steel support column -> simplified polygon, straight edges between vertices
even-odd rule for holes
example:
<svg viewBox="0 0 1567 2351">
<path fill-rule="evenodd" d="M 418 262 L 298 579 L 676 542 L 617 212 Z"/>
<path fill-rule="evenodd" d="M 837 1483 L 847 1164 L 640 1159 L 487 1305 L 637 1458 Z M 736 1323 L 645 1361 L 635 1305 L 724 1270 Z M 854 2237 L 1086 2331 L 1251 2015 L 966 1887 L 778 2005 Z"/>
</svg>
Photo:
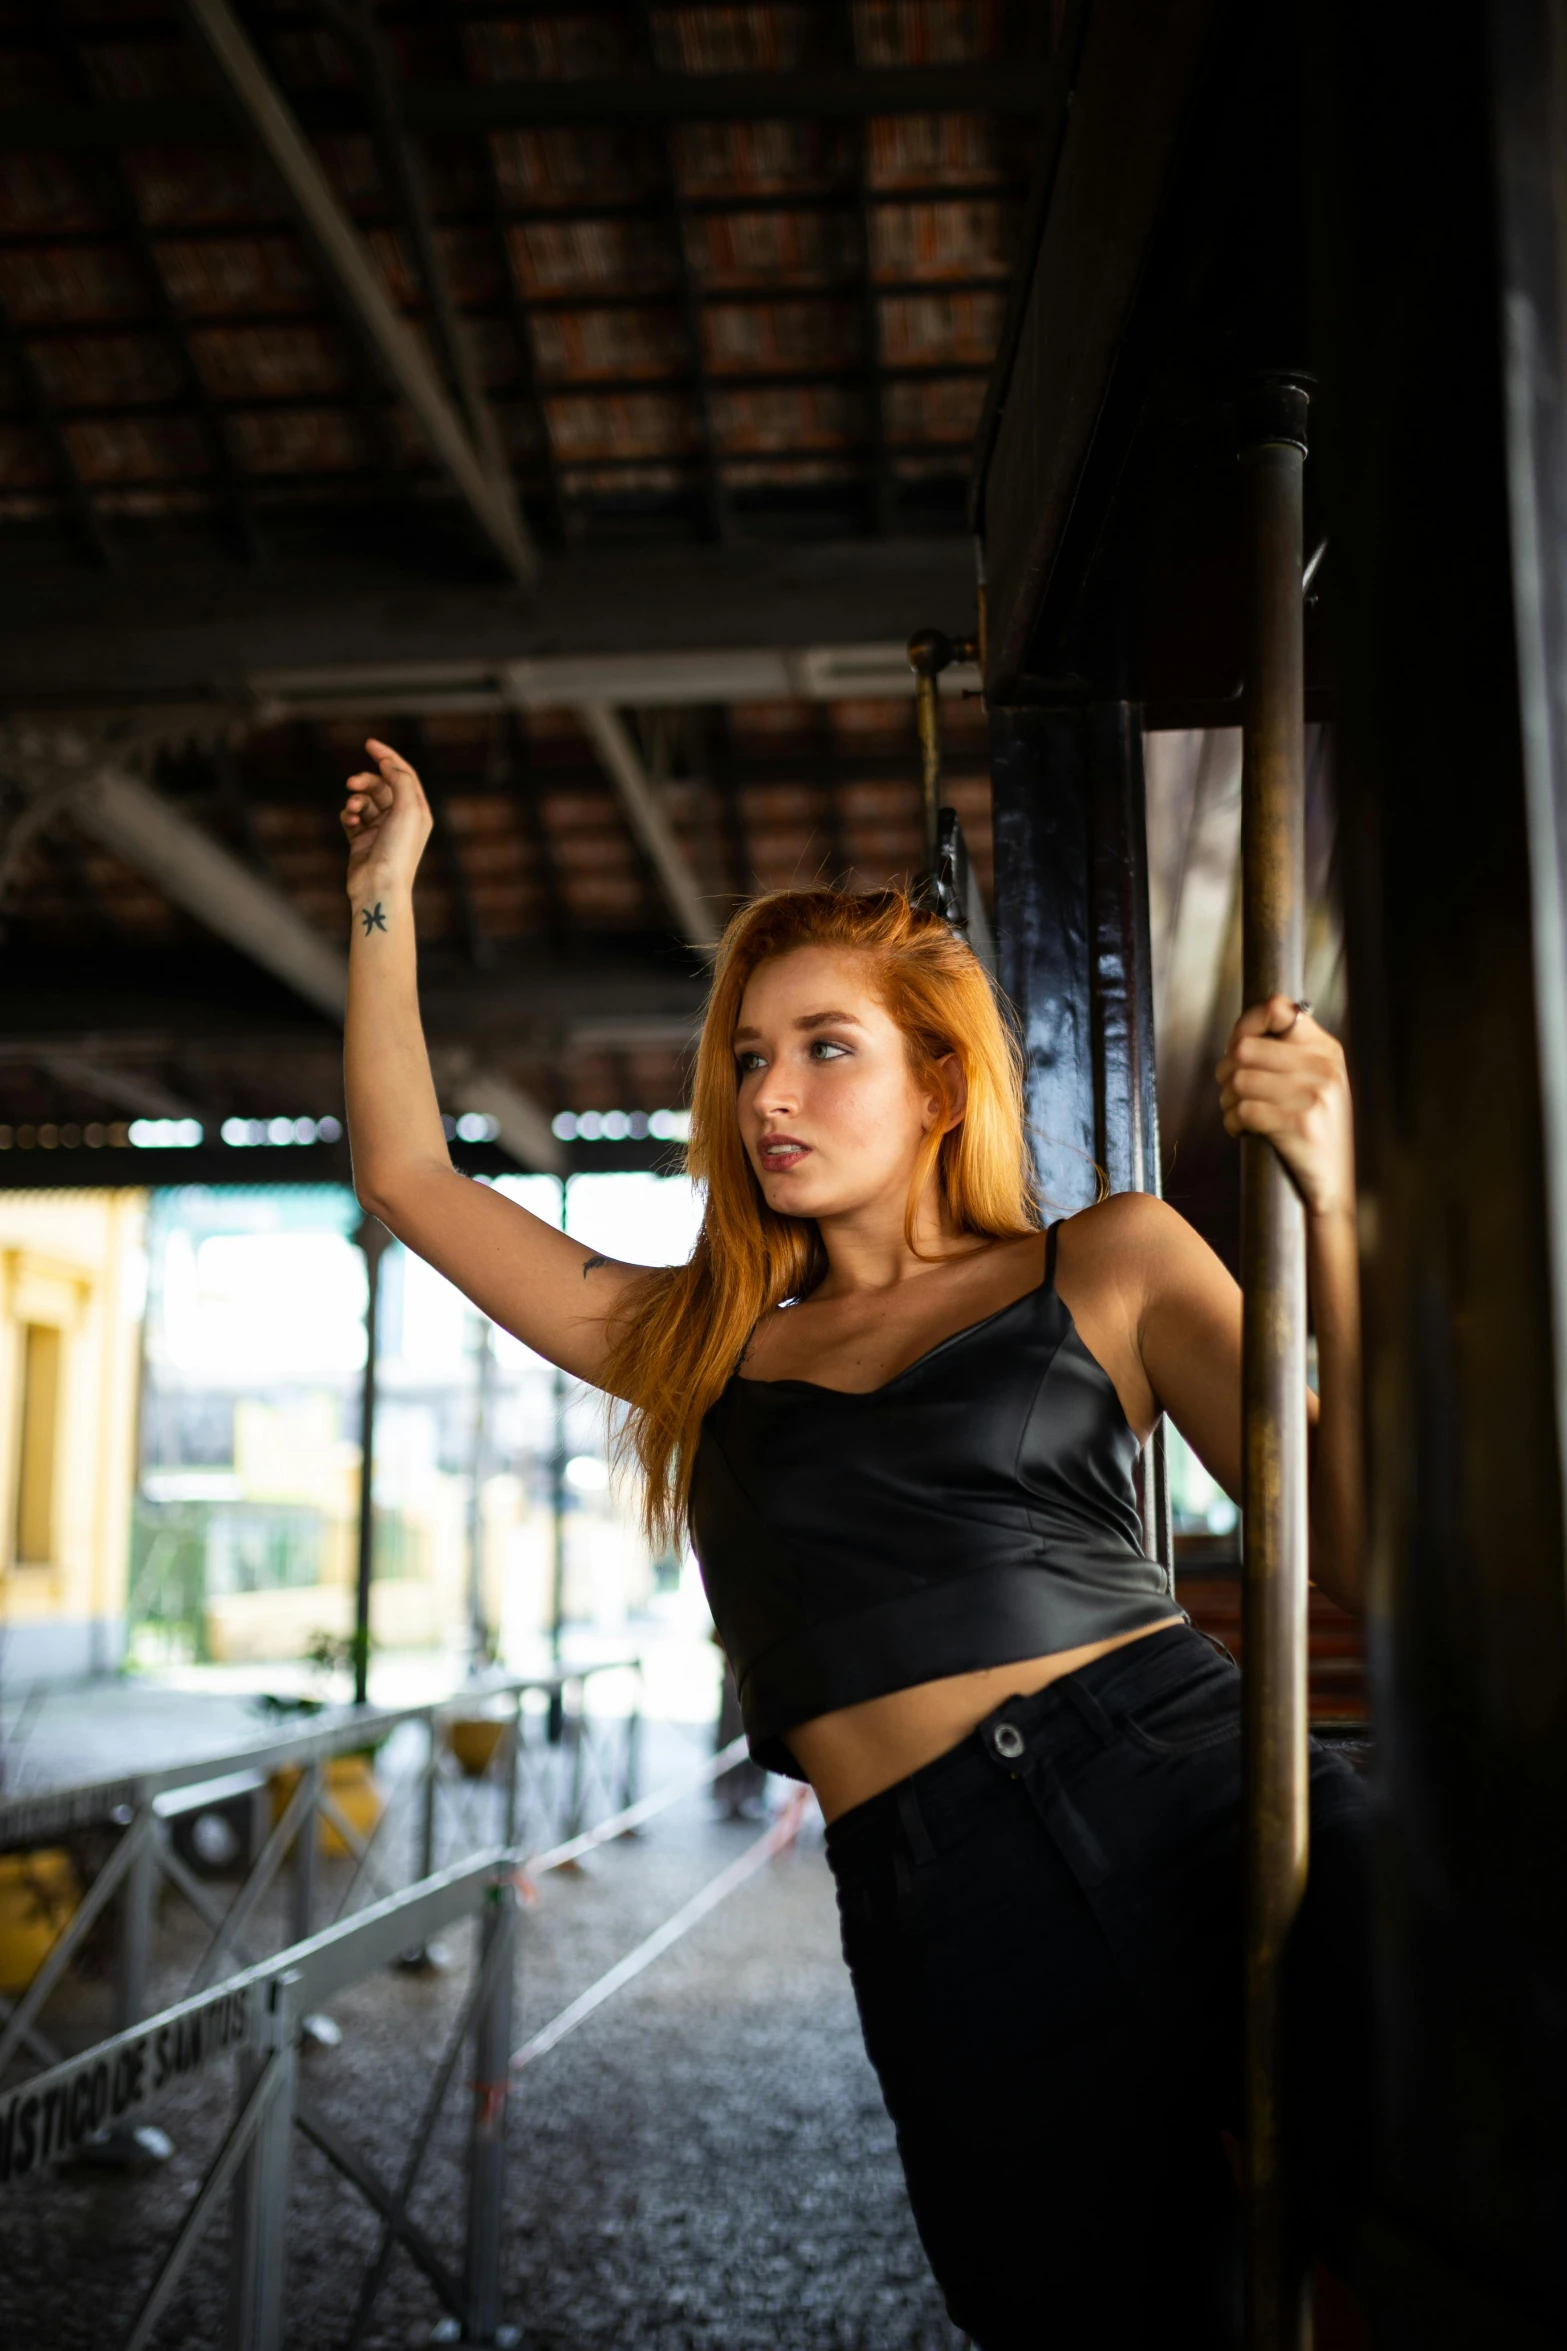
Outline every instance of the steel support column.
<svg viewBox="0 0 1567 2351">
<path fill-rule="evenodd" d="M 366 1353 L 361 1392 L 360 1427 L 361 1454 L 353 1663 L 355 1704 L 364 1705 L 368 1699 L 368 1666 L 371 1632 L 371 1590 L 374 1572 L 373 1476 L 377 1369 L 380 1266 L 392 1236 L 378 1220 L 366 1215 L 354 1236 L 364 1254 L 367 1279 L 365 1322 Z"/>
<path fill-rule="evenodd" d="M 264 2072 L 272 2075 L 271 2094 L 241 2160 L 232 2193 L 228 2351 L 280 2351 L 283 2338 L 296 2053 L 293 2006 L 287 1977 L 267 1985 L 268 2011 L 262 2045 L 238 2060 L 238 2087 L 242 2111 L 259 2089 Z M 313 1816 L 302 1833 L 313 1842 L 316 1827 Z"/>
<path fill-rule="evenodd" d="M 992 774 L 998 978 L 1018 1021 L 1026 1062 L 1027 1112 L 1045 1215 L 1071 1214 L 1099 1197 L 1101 1172 L 1109 1191 L 1160 1190 L 1140 712 L 1132 703 L 1112 701 L 1064 708 L 991 708 Z M 1143 1456 L 1140 1500 L 1148 1549 L 1169 1567 L 1172 1558 L 1161 1426 Z"/>
<path fill-rule="evenodd" d="M 1306 1275 L 1304 1211 L 1280 1158 L 1265 1138 L 1242 1140 L 1244 1563 L 1243 1779 L 1245 1796 L 1245 2142 L 1247 2185 L 1247 2337 L 1250 2351 L 1297 2351 L 1305 2324 L 1302 2276 L 1288 2249 L 1281 2079 L 1281 1984 L 1286 1946 L 1304 1889 L 1307 1860 L 1307 1570 Z M 1242 425 L 1249 631 L 1244 720 L 1242 843 L 1244 1002 L 1302 994 L 1304 961 L 1304 653 L 1302 575 L 1302 497 L 1308 395 L 1297 385 L 1274 381 L 1255 389 Z"/>
<path fill-rule="evenodd" d="M 509 2091 L 518 1895 L 511 1878 L 501 1878 L 489 1891 L 482 1919 L 479 1962 L 486 1988 L 475 2019 L 465 2284 L 468 2310 L 465 2340 L 473 2344 L 515 2343 L 516 2329 L 501 2327 L 501 2238 L 504 2208 L 505 2138 Z"/>
<path fill-rule="evenodd" d="M 144 1810 L 139 1807 L 136 1824 L 142 1832 L 126 1869 L 120 1904 L 116 1974 L 116 2027 L 122 2031 L 139 2022 L 147 2012 L 154 1910 L 158 1879 L 157 1840 L 160 1828 L 148 1802 Z"/>
</svg>

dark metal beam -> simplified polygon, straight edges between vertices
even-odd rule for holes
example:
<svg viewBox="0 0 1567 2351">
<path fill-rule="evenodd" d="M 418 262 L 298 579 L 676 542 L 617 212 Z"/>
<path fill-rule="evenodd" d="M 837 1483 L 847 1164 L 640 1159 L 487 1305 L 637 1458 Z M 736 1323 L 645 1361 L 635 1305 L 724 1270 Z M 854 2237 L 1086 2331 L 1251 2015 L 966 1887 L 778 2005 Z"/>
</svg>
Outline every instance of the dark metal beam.
<svg viewBox="0 0 1567 2351">
<path fill-rule="evenodd" d="M 1413 10 L 1327 0 L 1296 17 L 1307 61 L 1302 133 L 1323 377 L 1333 404 L 1323 443 L 1342 744 L 1341 799 L 1366 1301 L 1371 1661 L 1377 1749 L 1378 2048 L 1354 2054 L 1376 2086 L 1377 2208 L 1365 2235 L 1374 2337 L 1384 2351 L 1454 2351 L 1489 2342 L 1541 2351 L 1563 2336 L 1560 2214 L 1567 2196 L 1567 1878 L 1552 1861 L 1567 1803 L 1567 797 L 1564 399 L 1567 77 L 1561 9 L 1542 0 L 1489 0 L 1420 42 Z"/>
<path fill-rule="evenodd" d="M 717 388 L 746 390 L 813 389 L 863 377 L 863 368 L 825 368 L 738 372 L 703 379 L 705 393 Z M 74 401 L 56 405 L 56 420 L 84 421 L 165 419 L 188 411 L 188 401 L 143 399 L 135 400 Z M 549 384 L 548 390 L 577 399 L 619 400 L 634 391 L 660 389 L 682 380 L 678 375 L 584 380 L 562 379 Z M 208 403 L 213 415 L 266 413 L 319 412 L 324 402 L 318 392 L 211 398 Z M 876 381 L 969 379 L 989 373 L 980 363 L 953 362 L 875 370 Z M 663 461 L 639 452 L 620 461 L 639 466 Z M 686 368 L 683 380 L 695 384 L 694 368 Z M 596 457 L 579 461 L 586 466 L 596 466 L 604 461 Z M 954 463 L 962 459 L 962 449 L 953 445 Z M 873 431 L 866 445 L 874 444 L 878 436 Z"/>
<path fill-rule="evenodd" d="M 1033 116 L 1041 103 L 1044 83 L 1036 70 L 1010 63 L 957 63 L 938 66 L 777 72 L 647 75 L 511 82 L 408 90 L 400 103 L 403 119 L 422 131 L 470 131 L 477 126 L 522 127 L 637 121 L 820 119 L 854 120 L 869 115 L 972 112 Z M 166 98 L 0 108 L 0 151 L 177 145 L 228 145 L 232 131 L 200 98 Z M 312 131 L 363 130 L 366 118 L 363 102 L 342 93 L 314 92 L 300 96 L 299 119 Z"/>
<path fill-rule="evenodd" d="M 850 212 L 853 200 L 840 184 L 827 187 L 713 196 L 682 194 L 682 209 L 693 218 L 726 216 L 742 209 L 745 213 Z M 498 195 L 496 209 L 505 224 L 527 225 L 636 220 L 645 216 L 646 198 L 580 196 L 559 203 L 533 204 Z M 877 191 L 876 203 L 892 207 L 964 202 L 978 198 L 1018 200 L 1028 194 L 1028 184 L 1008 177 L 974 183 L 905 183 Z M 977 286 L 994 290 L 1009 283 L 1007 274 L 993 270 L 981 277 L 886 281 L 889 290 L 962 290 Z M 647 301 L 645 288 L 616 293 L 594 289 L 592 293 L 530 298 L 530 306 L 579 306 L 584 302 Z M 50 227 L 47 233 L 49 249 L 74 250 L 102 245 L 101 227 Z M 232 220 L 181 222 L 180 240 L 202 245 L 234 235 Z M 490 214 L 453 207 L 438 214 L 439 226 L 451 230 L 482 230 Z M 777 283 L 757 287 L 725 286 L 720 297 L 725 303 L 779 299 Z M 39 230 L 0 229 L 0 251 L 37 249 Z M 80 332 L 78 321 L 42 324 L 29 332 Z M 366 227 L 386 225 L 368 209 L 358 216 Z M 268 223 L 249 233 L 270 237 L 279 234 L 276 224 Z M 204 323 L 233 324 L 216 313 L 203 313 Z M 281 315 L 290 322 L 307 313 L 291 310 Z M 821 280 L 813 279 L 807 292 L 821 292 Z M 246 312 L 245 321 L 267 314 Z"/>
<path fill-rule="evenodd" d="M 1200 73 L 1217 0 L 1178 0 L 1152 17 L 1138 0 L 1099 0 L 1092 11 L 1015 346 L 996 386 L 995 427 L 977 494 L 986 550 L 989 615 L 988 690 L 1003 703 L 1014 691 L 1109 390 Z"/>
<path fill-rule="evenodd" d="M 505 584 L 438 582 L 395 545 L 356 553 L 340 532 L 300 558 L 274 554 L 263 580 L 177 546 L 160 562 L 144 544 L 134 580 L 91 574 L 61 553 L 51 564 L 35 553 L 24 567 L 15 546 L 0 582 L 0 703 L 198 697 L 259 666 L 527 657 L 532 654 L 901 641 L 929 612 L 968 611 L 972 601 L 972 559 L 967 539 L 830 540 L 729 549 L 696 546 L 572 551 L 545 561 L 538 603 L 529 609 Z"/>
</svg>

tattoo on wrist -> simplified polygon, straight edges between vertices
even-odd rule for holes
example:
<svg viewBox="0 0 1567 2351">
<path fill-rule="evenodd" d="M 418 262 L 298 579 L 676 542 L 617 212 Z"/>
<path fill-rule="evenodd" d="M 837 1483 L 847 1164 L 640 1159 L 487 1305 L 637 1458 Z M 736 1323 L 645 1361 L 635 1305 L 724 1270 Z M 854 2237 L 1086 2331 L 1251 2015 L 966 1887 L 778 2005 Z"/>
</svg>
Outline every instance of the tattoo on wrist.
<svg viewBox="0 0 1567 2351">
<path fill-rule="evenodd" d="M 582 1277 L 584 1281 L 592 1271 L 607 1265 L 610 1261 L 606 1256 L 594 1254 L 588 1257 L 582 1264 Z"/>
<path fill-rule="evenodd" d="M 387 924 L 381 901 L 377 900 L 373 907 L 364 907 L 359 910 L 366 938 L 374 930 L 387 931 Z"/>
</svg>

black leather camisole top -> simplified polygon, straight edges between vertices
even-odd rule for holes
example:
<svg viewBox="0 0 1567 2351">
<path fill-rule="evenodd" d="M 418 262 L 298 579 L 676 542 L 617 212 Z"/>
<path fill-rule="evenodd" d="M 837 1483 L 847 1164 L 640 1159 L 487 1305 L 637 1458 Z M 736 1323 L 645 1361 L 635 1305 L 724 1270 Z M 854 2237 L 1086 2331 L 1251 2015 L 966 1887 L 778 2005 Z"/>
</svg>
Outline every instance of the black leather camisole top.
<svg viewBox="0 0 1567 2351">
<path fill-rule="evenodd" d="M 1055 1228 L 1049 1231 L 1043 1283 L 1020 1299 L 939 1343 L 876 1390 L 851 1394 L 805 1381 L 732 1379 L 705 1418 L 693 1478 L 691 1526 L 711 1611 L 736 1677 L 752 1755 L 770 1770 L 803 1777 L 785 1742 L 790 1729 L 823 1713 L 935 1679 L 1093 1643 L 1178 1615 L 1163 1569 L 1144 1554 L 1132 1479 L 1139 1449 L 1109 1377 L 1085 1348 L 1054 1286 Z"/>
</svg>

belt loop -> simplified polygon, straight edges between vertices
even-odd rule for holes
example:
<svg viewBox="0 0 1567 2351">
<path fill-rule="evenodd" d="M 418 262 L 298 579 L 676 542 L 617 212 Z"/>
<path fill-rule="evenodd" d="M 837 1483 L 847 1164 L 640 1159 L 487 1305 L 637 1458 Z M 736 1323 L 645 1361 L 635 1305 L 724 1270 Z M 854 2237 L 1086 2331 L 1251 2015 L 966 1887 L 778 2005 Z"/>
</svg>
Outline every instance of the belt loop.
<svg viewBox="0 0 1567 2351">
<path fill-rule="evenodd" d="M 1114 1728 L 1103 1707 L 1090 1691 L 1080 1685 L 1074 1675 L 1068 1674 L 1060 1677 L 1054 1685 L 1074 1708 L 1090 1732 L 1104 1745 L 1112 1744 L 1116 1736 Z"/>
<path fill-rule="evenodd" d="M 938 1856 L 921 1813 L 916 1792 L 911 1780 L 904 1780 L 897 1789 L 897 1808 L 899 1820 L 911 1857 L 918 1865 L 933 1862 Z"/>
</svg>

